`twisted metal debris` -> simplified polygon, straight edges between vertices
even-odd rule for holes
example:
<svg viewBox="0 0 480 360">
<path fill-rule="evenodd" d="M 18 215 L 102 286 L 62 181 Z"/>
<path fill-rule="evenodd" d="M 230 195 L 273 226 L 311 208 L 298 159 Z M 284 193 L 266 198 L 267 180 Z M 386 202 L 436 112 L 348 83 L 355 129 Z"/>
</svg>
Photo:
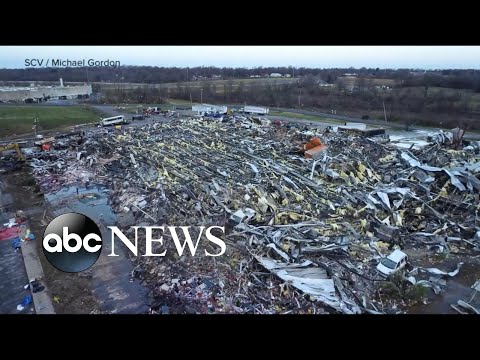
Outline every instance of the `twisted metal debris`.
<svg viewBox="0 0 480 360">
<path fill-rule="evenodd" d="M 55 151 L 32 158 L 30 163 L 41 187 L 47 192 L 68 184 L 88 181 L 110 185 L 110 201 L 115 212 L 133 214 L 137 222 L 153 225 L 226 226 L 227 253 L 221 258 L 190 257 L 132 258 L 135 268 L 132 274 L 148 284 L 155 299 L 151 307 L 155 314 L 166 304 L 180 312 L 322 313 L 326 311 L 348 313 L 375 313 L 392 312 L 395 306 L 378 298 L 378 286 L 386 281 L 378 275 L 374 267 L 391 249 L 424 247 L 438 251 L 460 251 L 468 256 L 477 255 L 480 247 L 480 228 L 478 224 L 480 156 L 473 146 L 468 150 L 450 150 L 437 141 L 420 150 L 404 150 L 347 132 L 334 133 L 304 128 L 298 125 L 277 126 L 247 120 L 232 123 L 177 119 L 170 122 L 120 130 L 92 132 L 83 144 L 64 144 Z M 297 146 L 311 139 L 312 135 L 318 136 L 328 147 L 317 160 L 307 159 L 297 151 Z"/>
</svg>

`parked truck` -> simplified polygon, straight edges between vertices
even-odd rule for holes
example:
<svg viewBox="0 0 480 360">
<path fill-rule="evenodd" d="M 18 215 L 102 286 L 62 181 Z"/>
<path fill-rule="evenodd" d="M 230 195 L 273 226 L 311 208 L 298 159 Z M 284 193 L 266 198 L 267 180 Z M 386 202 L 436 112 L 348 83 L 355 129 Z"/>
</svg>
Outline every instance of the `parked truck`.
<svg viewBox="0 0 480 360">
<path fill-rule="evenodd" d="M 227 106 L 213 105 L 203 104 L 199 104 L 201 105 L 193 105 L 191 110 L 197 113 L 197 115 L 203 115 L 206 113 L 211 113 L 226 114 L 228 109 Z"/>
<path fill-rule="evenodd" d="M 267 115 L 269 113 L 269 109 L 264 107 L 250 106 L 246 106 L 243 108 L 243 112 L 249 114 Z"/>
</svg>

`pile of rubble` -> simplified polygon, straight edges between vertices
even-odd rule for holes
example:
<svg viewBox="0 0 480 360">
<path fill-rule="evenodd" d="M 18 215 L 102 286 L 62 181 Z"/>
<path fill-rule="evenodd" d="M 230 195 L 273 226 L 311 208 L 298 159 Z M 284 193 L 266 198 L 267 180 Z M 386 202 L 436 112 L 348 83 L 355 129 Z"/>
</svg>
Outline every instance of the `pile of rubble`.
<svg viewBox="0 0 480 360">
<path fill-rule="evenodd" d="M 395 249 L 412 250 L 422 249 L 430 253 L 459 254 L 464 257 L 478 256 L 480 249 L 480 226 L 477 221 L 480 185 L 480 156 L 477 148 L 452 150 L 438 141 L 420 150 L 405 150 L 348 132 L 333 133 L 291 124 L 285 126 L 258 121 L 218 122 L 177 118 L 169 122 L 119 130 L 98 130 L 89 134 L 84 142 L 31 159 L 30 163 L 40 186 L 46 191 L 81 182 L 101 183 L 110 186 L 110 201 L 114 212 L 133 214 L 136 224 L 183 226 L 226 226 L 227 253 L 217 258 L 198 256 L 134 257 L 134 275 L 150 285 L 155 300 L 151 307 L 154 313 L 162 312 L 166 305 L 178 312 L 320 313 L 324 312 L 361 313 L 392 313 L 409 304 L 407 300 L 390 301 L 381 295 L 386 281 L 376 270 L 376 264 Z M 406 273 L 410 286 L 441 287 L 428 274 L 440 277 L 457 275 L 451 272 L 417 266 Z M 305 144 L 318 136 L 324 149 L 312 159 L 299 151 L 299 145 Z"/>
</svg>

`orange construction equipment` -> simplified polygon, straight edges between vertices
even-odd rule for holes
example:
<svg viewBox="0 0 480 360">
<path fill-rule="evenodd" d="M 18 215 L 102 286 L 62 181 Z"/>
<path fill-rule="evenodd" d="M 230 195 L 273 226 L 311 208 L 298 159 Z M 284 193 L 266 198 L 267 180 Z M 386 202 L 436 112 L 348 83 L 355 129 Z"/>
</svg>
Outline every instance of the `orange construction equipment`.
<svg viewBox="0 0 480 360">
<path fill-rule="evenodd" d="M 320 156 L 321 152 L 327 149 L 327 146 L 321 142 L 321 141 L 318 137 L 314 137 L 308 142 L 307 143 L 300 146 L 301 151 L 304 152 L 305 157 L 308 158 L 316 159 Z"/>
<path fill-rule="evenodd" d="M 303 145 L 303 150 L 309 150 L 314 148 L 315 147 L 322 145 L 322 144 L 321 140 L 317 137 L 315 137 L 310 140 L 310 141 Z"/>
</svg>

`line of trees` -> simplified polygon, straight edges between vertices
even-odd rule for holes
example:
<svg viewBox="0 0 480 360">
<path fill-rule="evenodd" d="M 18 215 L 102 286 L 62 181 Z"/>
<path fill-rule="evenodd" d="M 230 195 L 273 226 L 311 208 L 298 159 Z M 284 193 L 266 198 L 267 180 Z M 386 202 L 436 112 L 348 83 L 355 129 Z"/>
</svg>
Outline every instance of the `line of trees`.
<svg viewBox="0 0 480 360">
<path fill-rule="evenodd" d="M 154 104 L 160 104 L 166 101 L 168 94 L 168 89 L 155 87 L 156 86 L 141 87 L 137 87 L 133 89 L 126 89 L 120 86 L 101 91 L 101 96 L 96 98 L 98 100 L 90 100 L 94 102 L 111 103 L 123 103 Z"/>
<path fill-rule="evenodd" d="M 373 81 L 357 81 L 356 91 L 350 91 L 341 86 L 323 87 L 318 85 L 318 77 L 306 76 L 297 82 L 287 83 L 274 81 L 262 83 L 247 84 L 230 80 L 219 85 L 211 82 L 201 82 L 196 86 L 190 86 L 180 83 L 169 88 L 161 88 L 153 86 L 144 86 L 131 89 L 119 86 L 102 91 L 103 95 L 102 102 L 111 103 L 162 103 L 168 98 L 184 99 L 188 101 L 224 104 L 250 104 L 274 107 L 313 109 L 329 113 L 333 110 L 340 114 L 383 119 L 383 106 L 384 104 L 389 121 L 397 121 L 410 124 L 424 125 L 461 126 L 467 129 L 480 129 L 480 104 L 472 100 L 473 91 L 422 87 L 400 87 L 387 90 L 374 86 Z"/>
<path fill-rule="evenodd" d="M 15 69 L 0 69 L 0 81 L 36 81 L 57 82 L 60 77 L 69 82 L 86 82 L 143 83 L 151 84 L 158 83 L 183 82 L 198 78 L 206 78 L 210 79 L 218 76 L 223 79 L 246 78 L 252 76 L 264 76 L 272 73 L 289 74 L 293 77 L 300 77 L 313 76 L 331 84 L 335 83 L 337 79 L 347 73 L 355 73 L 359 78 L 372 79 L 395 79 L 400 86 L 415 86 L 444 87 L 460 89 L 469 89 L 480 93 L 480 70 L 441 70 L 425 71 L 417 69 L 341 68 L 322 69 L 316 68 L 273 67 L 239 68 L 198 67 L 188 68 L 141 66 L 121 66 L 117 67 L 62 68 L 37 68 Z"/>
<path fill-rule="evenodd" d="M 475 92 L 480 92 L 480 70 L 451 70 L 429 71 L 406 69 L 393 70 L 385 69 L 323 69 L 280 67 L 254 68 L 256 69 L 202 67 L 190 68 L 120 67 L 118 68 L 88 68 L 89 82 L 95 81 L 93 91 L 102 93 L 100 101 L 110 103 L 162 103 L 168 98 L 175 98 L 200 102 L 231 104 L 253 104 L 274 107 L 316 109 L 326 112 L 337 109 L 337 114 L 364 116 L 383 118 L 383 104 L 389 119 L 420 124 L 438 125 L 462 121 L 466 129 L 480 129 L 480 103 Z M 46 81 L 57 82 L 59 77 L 69 81 L 86 81 L 86 69 L 76 68 L 54 69 L 0 69 L 0 81 Z M 271 79 L 268 81 L 244 83 L 233 79 L 255 75 L 261 76 L 273 72 L 284 74 L 290 73 L 301 78 L 291 82 Z M 192 85 L 184 81 L 199 76 L 210 78 L 217 74 L 228 80 L 220 83 L 199 80 Z M 381 87 L 383 79 L 388 79 L 389 88 Z M 144 83 L 139 86 L 126 86 L 126 83 Z M 115 83 L 107 86 L 101 84 L 102 81 Z M 154 85 L 168 82 L 176 85 Z M 329 83 L 335 86 L 321 86 Z"/>
</svg>

